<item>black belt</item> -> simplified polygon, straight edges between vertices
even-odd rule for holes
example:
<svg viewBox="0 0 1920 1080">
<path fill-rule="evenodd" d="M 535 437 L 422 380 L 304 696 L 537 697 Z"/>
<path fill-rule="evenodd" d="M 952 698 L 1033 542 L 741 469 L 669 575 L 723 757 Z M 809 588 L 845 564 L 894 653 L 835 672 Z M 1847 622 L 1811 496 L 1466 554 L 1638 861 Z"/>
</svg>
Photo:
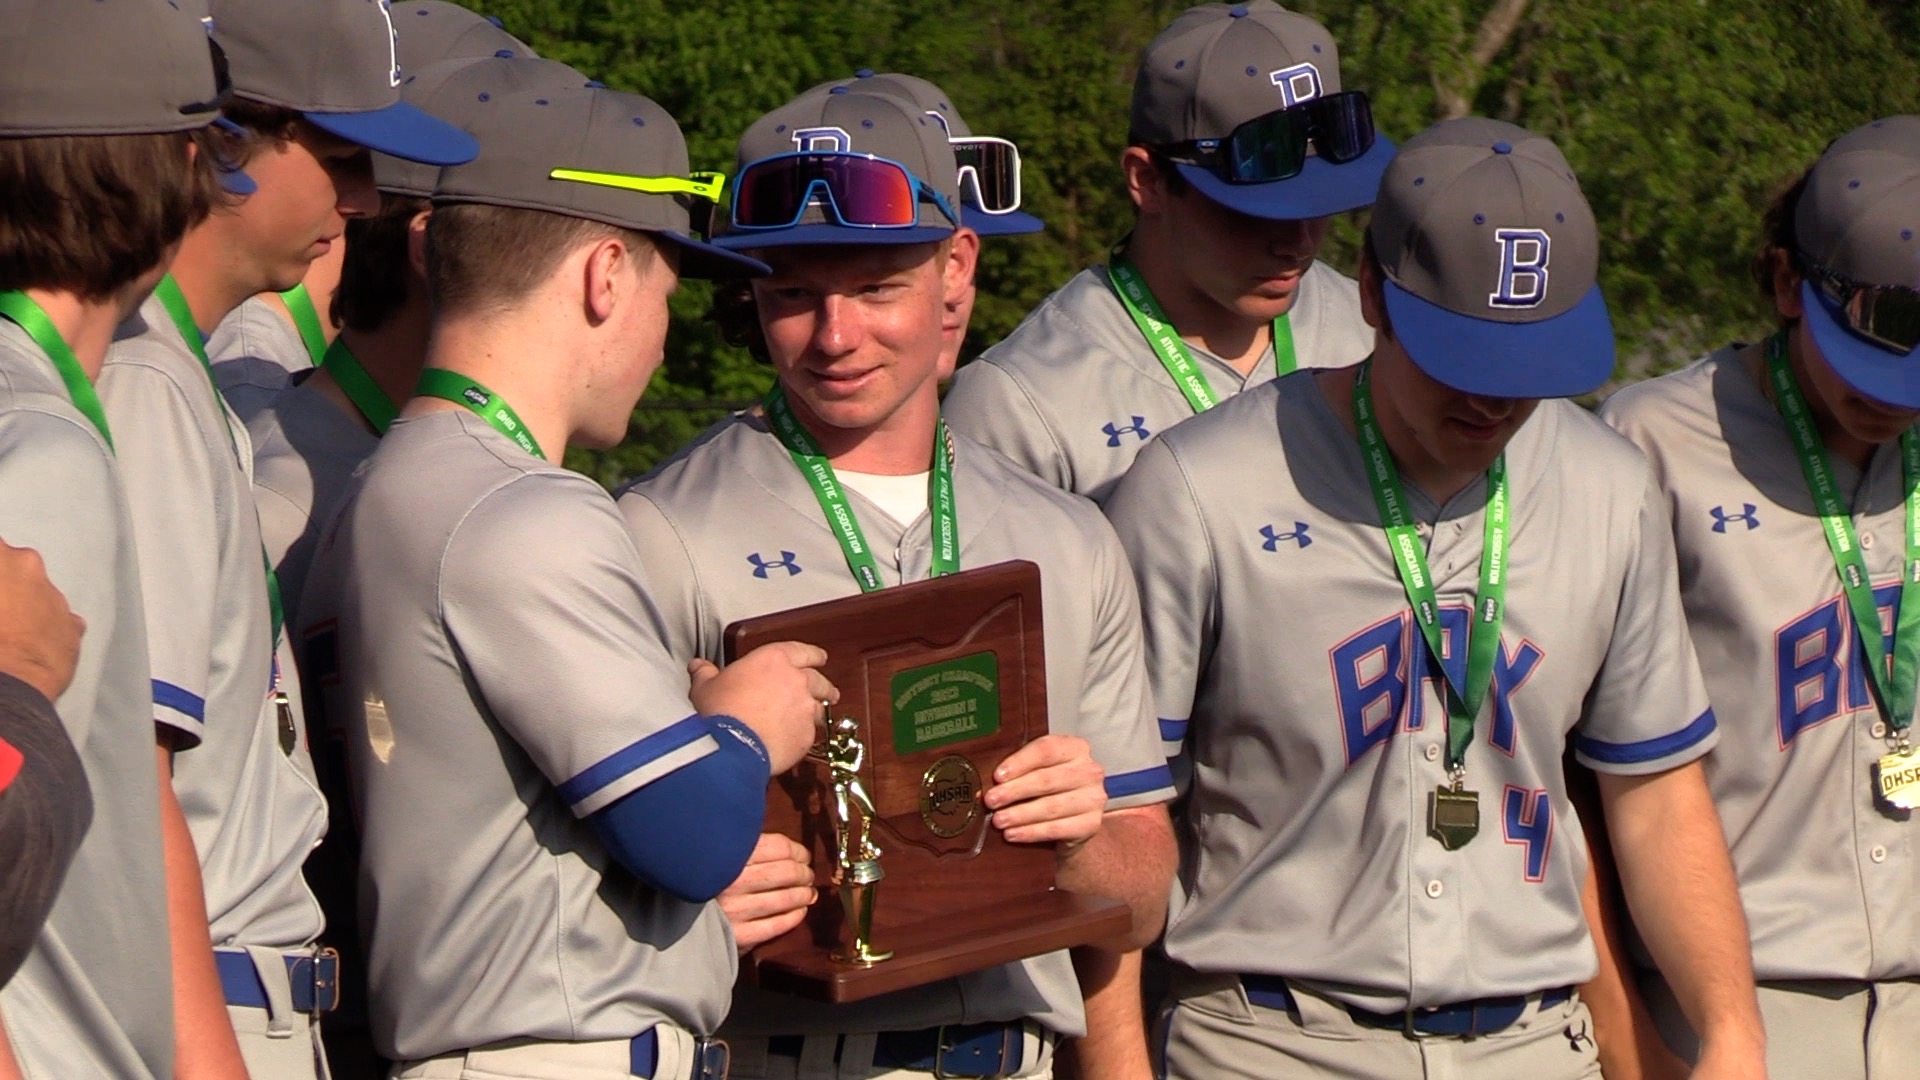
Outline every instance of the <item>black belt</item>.
<svg viewBox="0 0 1920 1080">
<path fill-rule="evenodd" d="M 873 1060 L 874 1067 L 929 1072 L 936 1077 L 972 1080 L 999 1080 L 1013 1075 L 1022 1068 L 1024 1023 L 1017 1021 L 962 1025 L 949 1025 L 912 1031 L 877 1032 Z M 768 1037 L 767 1048 L 769 1055 L 800 1059 L 807 1036 L 788 1035 Z"/>
<path fill-rule="evenodd" d="M 1378 1013 L 1347 1004 L 1346 1010 L 1355 1022 L 1369 1027 L 1400 1030 L 1410 1036 L 1420 1034 L 1467 1038 L 1499 1032 L 1512 1024 L 1524 1013 L 1529 1000 L 1528 996 L 1503 996 L 1477 999 L 1435 1007 L 1410 1008 L 1398 1012 Z M 1296 1001 L 1284 977 L 1244 974 L 1240 979 L 1251 1004 L 1279 1010 L 1297 1010 Z M 1543 991 L 1538 996 L 1540 1009 L 1549 1008 L 1570 1001 L 1574 992 L 1570 986 Z"/>
</svg>

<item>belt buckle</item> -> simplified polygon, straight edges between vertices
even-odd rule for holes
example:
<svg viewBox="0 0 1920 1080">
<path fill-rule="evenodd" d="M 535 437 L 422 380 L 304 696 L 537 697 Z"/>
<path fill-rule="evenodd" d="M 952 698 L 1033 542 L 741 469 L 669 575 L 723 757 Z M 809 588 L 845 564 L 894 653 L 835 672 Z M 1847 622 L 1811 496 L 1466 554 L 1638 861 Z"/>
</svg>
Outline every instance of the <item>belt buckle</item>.
<svg viewBox="0 0 1920 1080">
<path fill-rule="evenodd" d="M 961 1025 L 940 1025 L 936 1031 L 934 1060 L 932 1074 L 935 1080 L 1007 1080 L 1011 1075 L 1007 1070 L 1007 1063 L 1013 1056 L 1009 1040 L 1021 1038 L 1025 1027 L 1017 1022 L 1003 1024 L 1001 1036 L 1002 1044 L 998 1068 L 991 1074 L 970 1073 L 959 1074 L 945 1072 L 946 1052 L 956 1048 L 948 1043 L 947 1033 L 948 1027 Z"/>
<path fill-rule="evenodd" d="M 338 950 L 330 945 L 316 949 L 312 962 L 313 1015 L 318 1016 L 336 1010 L 340 1002 L 340 962 Z M 331 962 L 333 977 L 330 981 L 324 976 L 323 962 Z M 325 993 L 331 990 L 330 999 Z M 322 1001 L 327 1002 L 322 1008 Z"/>
<path fill-rule="evenodd" d="M 726 1040 L 718 1037 L 694 1036 L 694 1066 L 691 1080 L 727 1080 L 730 1071 L 731 1057 L 730 1045 Z"/>
</svg>

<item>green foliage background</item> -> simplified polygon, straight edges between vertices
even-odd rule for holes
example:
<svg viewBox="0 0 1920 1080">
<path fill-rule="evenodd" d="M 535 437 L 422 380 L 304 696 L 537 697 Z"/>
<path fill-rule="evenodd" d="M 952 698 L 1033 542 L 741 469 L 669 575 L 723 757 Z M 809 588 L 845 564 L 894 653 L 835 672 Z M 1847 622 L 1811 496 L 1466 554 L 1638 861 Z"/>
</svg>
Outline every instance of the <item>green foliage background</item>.
<svg viewBox="0 0 1920 1080">
<path fill-rule="evenodd" d="M 1730 338 L 1757 333 L 1766 323 L 1745 272 L 1763 206 L 1834 137 L 1875 116 L 1920 111 L 1920 5 L 1902 0 L 1302 0 L 1292 5 L 1324 22 L 1342 47 L 1342 83 L 1371 93 L 1381 131 L 1402 141 L 1454 107 L 1513 121 L 1554 138 L 1576 169 L 1603 229 L 1603 282 L 1619 332 L 1622 382 L 1670 369 Z M 1048 223 L 1044 236 L 994 240 L 986 246 L 967 356 L 1001 338 L 1047 293 L 1125 232 L 1130 211 L 1117 177 L 1131 83 L 1140 48 L 1186 4 L 1119 0 L 765 0 L 692 4 L 647 0 L 473 0 L 537 50 L 618 88 L 650 95 L 680 120 L 696 167 L 732 168 L 736 138 L 753 119 L 810 85 L 864 68 L 915 73 L 941 85 L 975 131 L 1015 139 L 1024 154 L 1026 206 Z M 568 463 L 610 484 L 645 469 L 722 414 L 712 403 L 755 399 L 772 377 L 742 351 L 724 345 L 705 317 L 709 291 L 690 281 L 675 300 L 667 363 L 635 417 L 632 439 L 615 452 L 573 455 Z M 1351 271 L 1363 217 L 1339 221 L 1323 258 Z"/>
</svg>

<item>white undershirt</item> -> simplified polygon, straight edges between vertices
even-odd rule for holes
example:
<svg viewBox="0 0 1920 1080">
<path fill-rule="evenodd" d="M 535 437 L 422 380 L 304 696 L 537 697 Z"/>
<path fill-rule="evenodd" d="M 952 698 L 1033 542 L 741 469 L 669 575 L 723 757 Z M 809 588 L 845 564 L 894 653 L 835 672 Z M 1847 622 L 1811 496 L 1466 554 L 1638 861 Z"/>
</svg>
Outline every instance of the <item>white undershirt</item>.
<svg viewBox="0 0 1920 1080">
<path fill-rule="evenodd" d="M 904 475 L 885 475 L 836 470 L 836 475 L 846 487 L 858 492 L 877 506 L 902 527 L 910 524 L 928 509 L 929 472 Z"/>
</svg>

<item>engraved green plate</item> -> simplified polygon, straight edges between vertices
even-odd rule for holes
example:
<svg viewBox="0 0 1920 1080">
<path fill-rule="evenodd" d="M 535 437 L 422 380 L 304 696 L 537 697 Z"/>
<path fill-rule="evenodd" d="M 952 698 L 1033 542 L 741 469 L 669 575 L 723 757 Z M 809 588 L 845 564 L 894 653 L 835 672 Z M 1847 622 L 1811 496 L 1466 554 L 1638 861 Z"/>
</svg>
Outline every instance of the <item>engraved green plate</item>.
<svg viewBox="0 0 1920 1080">
<path fill-rule="evenodd" d="M 1463 847 L 1475 837 L 1479 829 L 1479 813 L 1478 792 L 1469 790 L 1455 790 L 1442 786 L 1436 789 L 1430 800 L 1430 835 L 1449 851 Z"/>
<path fill-rule="evenodd" d="M 899 672 L 891 680 L 894 749 L 897 754 L 908 755 L 993 734 L 1000 728 L 1000 703 L 998 665 L 994 653 L 982 652 Z"/>
</svg>

